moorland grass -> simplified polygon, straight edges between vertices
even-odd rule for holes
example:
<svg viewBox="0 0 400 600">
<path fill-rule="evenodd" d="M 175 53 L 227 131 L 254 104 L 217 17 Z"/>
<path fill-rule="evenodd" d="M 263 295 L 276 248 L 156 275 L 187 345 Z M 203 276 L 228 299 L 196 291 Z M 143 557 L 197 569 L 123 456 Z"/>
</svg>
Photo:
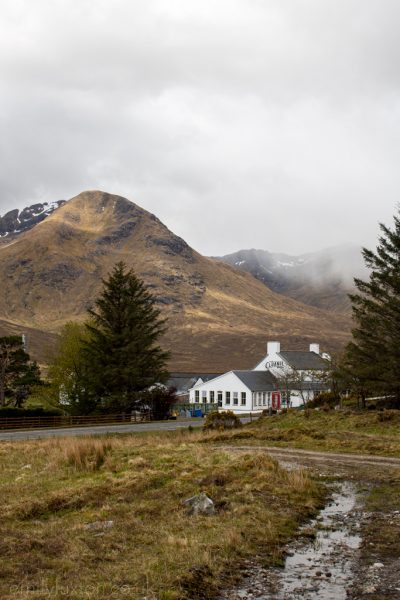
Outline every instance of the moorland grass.
<svg viewBox="0 0 400 600">
<path fill-rule="evenodd" d="M 400 457 L 400 411 L 396 410 L 370 411 L 336 411 L 312 410 L 308 409 L 304 411 L 290 410 L 285 413 L 273 416 L 262 417 L 250 424 L 246 427 L 236 431 L 225 431 L 208 434 L 203 441 L 225 442 L 258 446 L 265 445 L 289 447 L 312 450 L 345 453 L 353 453 Z"/>
<path fill-rule="evenodd" d="M 262 452 L 230 453 L 199 442 L 205 437 L 200 433 L 177 432 L 173 434 L 128 435 L 120 437 L 72 438 L 0 444 L 0 480 L 3 512 L 0 527 L 0 548 L 2 559 L 0 594 L 1 599 L 20 600 L 50 598 L 87 599 L 139 598 L 171 600 L 181 598 L 211 598 L 223 587 L 239 576 L 245 560 L 255 556 L 264 564 L 280 563 L 283 545 L 296 531 L 299 524 L 313 514 L 321 504 L 325 491 L 303 470 L 286 471 Z M 217 509 L 215 516 L 187 517 L 182 501 L 204 490 L 214 501 Z"/>
</svg>

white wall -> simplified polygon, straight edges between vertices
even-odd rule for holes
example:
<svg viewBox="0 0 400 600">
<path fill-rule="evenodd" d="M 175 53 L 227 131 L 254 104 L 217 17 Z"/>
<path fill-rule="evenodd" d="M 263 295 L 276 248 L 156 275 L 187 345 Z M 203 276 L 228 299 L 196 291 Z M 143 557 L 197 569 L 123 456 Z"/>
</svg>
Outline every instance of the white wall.
<svg viewBox="0 0 400 600">
<path fill-rule="evenodd" d="M 281 357 L 279 356 L 277 352 L 273 352 L 266 355 L 257 365 L 253 370 L 259 371 L 263 371 L 270 370 L 282 367 L 283 368 L 287 363 L 283 361 Z"/>
<path fill-rule="evenodd" d="M 231 371 L 214 379 L 202 384 L 196 385 L 190 391 L 190 403 L 196 402 L 195 396 L 195 392 L 199 391 L 199 402 L 203 404 L 203 392 L 206 396 L 207 402 L 210 402 L 210 391 L 214 391 L 214 401 L 218 405 L 218 392 L 222 392 L 222 406 L 219 410 L 232 410 L 236 413 L 253 411 L 252 404 L 252 393 L 235 374 Z M 246 405 L 241 405 L 241 392 L 246 393 Z M 238 393 L 238 405 L 233 405 L 234 393 Z M 226 404 L 226 393 L 230 392 L 230 404 Z"/>
</svg>

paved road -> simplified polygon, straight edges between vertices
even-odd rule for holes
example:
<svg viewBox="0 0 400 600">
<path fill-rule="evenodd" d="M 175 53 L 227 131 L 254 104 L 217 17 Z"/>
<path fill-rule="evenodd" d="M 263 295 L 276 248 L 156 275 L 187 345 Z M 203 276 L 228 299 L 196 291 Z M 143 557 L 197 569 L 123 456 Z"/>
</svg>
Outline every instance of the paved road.
<svg viewBox="0 0 400 600">
<path fill-rule="evenodd" d="M 0 432 L 0 441 L 10 441 L 34 439 L 39 439 L 55 437 L 96 435 L 108 433 L 135 433 L 151 431 L 171 431 L 186 428 L 190 425 L 194 426 L 202 426 L 205 420 L 201 418 L 194 418 L 183 421 L 179 420 L 175 421 L 167 421 L 138 423 L 115 425 L 111 424 L 98 426 L 81 427 L 61 428 L 49 429 L 51 428 L 19 431 L 4 431 Z"/>
</svg>

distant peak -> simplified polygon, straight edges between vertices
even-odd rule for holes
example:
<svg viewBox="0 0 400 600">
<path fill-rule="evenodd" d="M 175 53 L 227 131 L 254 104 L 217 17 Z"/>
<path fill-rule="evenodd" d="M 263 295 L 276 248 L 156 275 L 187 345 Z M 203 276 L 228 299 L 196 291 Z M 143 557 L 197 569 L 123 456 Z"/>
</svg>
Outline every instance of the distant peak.
<svg viewBox="0 0 400 600">
<path fill-rule="evenodd" d="M 0 239 L 10 235 L 14 236 L 33 227 L 66 203 L 65 199 L 54 201 L 34 204 L 24 208 L 23 210 L 15 209 L 8 212 L 2 217 L 0 217 Z"/>
</svg>

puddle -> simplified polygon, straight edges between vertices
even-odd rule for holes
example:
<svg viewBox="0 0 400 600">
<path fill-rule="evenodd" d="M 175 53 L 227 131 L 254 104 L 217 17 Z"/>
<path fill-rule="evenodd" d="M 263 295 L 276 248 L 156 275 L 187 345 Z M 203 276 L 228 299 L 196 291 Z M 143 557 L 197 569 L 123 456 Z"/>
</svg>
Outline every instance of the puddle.
<svg viewBox="0 0 400 600">
<path fill-rule="evenodd" d="M 361 539 L 356 533 L 358 522 L 355 487 L 350 483 L 345 481 L 340 487 L 338 491 L 333 494 L 331 502 L 319 514 L 317 518 L 303 528 L 303 533 L 316 532 L 316 536 L 304 542 L 295 542 L 287 548 L 288 553 L 284 568 L 266 570 L 253 566 L 241 587 L 227 594 L 225 598 L 235 599 L 256 598 L 268 600 L 290 600 L 302 598 L 306 600 L 345 600 L 352 585 L 355 554 L 361 543 Z"/>
</svg>

